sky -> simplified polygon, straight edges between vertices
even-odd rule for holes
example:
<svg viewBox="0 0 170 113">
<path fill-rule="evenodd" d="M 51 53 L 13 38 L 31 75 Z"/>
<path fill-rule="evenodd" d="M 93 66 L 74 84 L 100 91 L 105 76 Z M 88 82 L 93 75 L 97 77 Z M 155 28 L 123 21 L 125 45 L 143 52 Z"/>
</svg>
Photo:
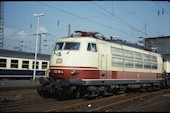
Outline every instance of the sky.
<svg viewBox="0 0 170 113">
<path fill-rule="evenodd" d="M 22 51 L 29 52 L 35 52 L 36 35 L 32 35 L 37 32 L 37 25 L 38 17 L 32 15 L 35 14 L 39 14 L 43 12 L 44 16 L 39 17 L 39 33 L 46 33 L 41 35 L 41 54 L 51 54 L 54 47 L 55 43 L 58 38 L 68 36 L 68 26 L 71 25 L 71 34 L 76 30 L 99 32 L 107 38 L 112 37 L 121 39 L 131 43 L 137 43 L 142 40 L 140 37 L 146 38 L 162 36 L 170 36 L 170 2 L 166 1 L 14 1 L 16 2 L 8 1 L 4 1 L 4 44 L 3 49 Z"/>
</svg>

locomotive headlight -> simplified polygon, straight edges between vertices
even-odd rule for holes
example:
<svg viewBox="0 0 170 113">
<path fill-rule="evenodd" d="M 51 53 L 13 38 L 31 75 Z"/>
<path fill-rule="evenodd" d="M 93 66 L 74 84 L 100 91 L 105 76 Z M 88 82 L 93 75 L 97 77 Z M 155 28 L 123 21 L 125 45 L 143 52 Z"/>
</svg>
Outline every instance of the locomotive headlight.
<svg viewBox="0 0 170 113">
<path fill-rule="evenodd" d="M 71 75 L 75 75 L 76 71 L 75 70 L 71 70 L 70 73 Z"/>
</svg>

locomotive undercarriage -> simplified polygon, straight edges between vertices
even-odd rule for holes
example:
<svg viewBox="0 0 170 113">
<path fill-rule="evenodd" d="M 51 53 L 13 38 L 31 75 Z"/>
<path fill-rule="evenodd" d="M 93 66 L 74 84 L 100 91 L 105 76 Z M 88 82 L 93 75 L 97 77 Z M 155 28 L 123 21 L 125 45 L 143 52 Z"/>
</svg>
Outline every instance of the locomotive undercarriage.
<svg viewBox="0 0 170 113">
<path fill-rule="evenodd" d="M 58 99 L 64 99 L 75 98 L 73 97 L 74 95 L 76 99 L 77 96 L 77 98 L 81 97 L 78 95 L 80 95 L 78 91 L 78 87 L 74 86 L 70 86 L 68 82 L 67 84 L 67 80 L 62 79 L 48 78 L 49 79 L 40 78 L 40 84 L 43 86 L 40 86 L 37 90 L 40 96 L 45 97 L 54 97 Z M 74 91 L 77 90 L 76 92 Z"/>
<path fill-rule="evenodd" d="M 63 100 L 68 99 L 85 97 L 86 98 L 101 98 L 115 94 L 119 94 L 124 93 L 131 90 L 134 90 L 142 92 L 146 91 L 155 90 L 159 90 L 161 86 L 161 84 L 159 83 L 146 83 L 140 84 L 142 83 L 124 84 L 114 84 L 96 85 L 84 85 L 82 81 L 81 83 L 78 79 L 75 83 L 75 80 L 73 83 L 68 79 L 64 79 L 46 78 L 40 78 L 40 84 L 43 86 L 40 86 L 37 90 L 40 96 L 48 98 L 49 97 L 58 98 L 56 99 Z"/>
</svg>

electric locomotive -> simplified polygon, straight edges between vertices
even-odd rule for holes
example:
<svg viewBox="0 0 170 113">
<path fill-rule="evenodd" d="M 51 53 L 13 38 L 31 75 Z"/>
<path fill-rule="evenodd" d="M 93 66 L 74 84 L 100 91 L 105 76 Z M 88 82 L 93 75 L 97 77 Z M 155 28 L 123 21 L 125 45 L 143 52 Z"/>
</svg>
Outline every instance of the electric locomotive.
<svg viewBox="0 0 170 113">
<path fill-rule="evenodd" d="M 160 54 L 155 53 L 133 47 L 127 46 L 120 43 L 116 43 L 111 40 L 107 40 L 104 36 L 97 32 L 74 31 L 78 34 L 68 37 L 64 37 L 57 40 L 54 50 L 51 55 L 50 64 L 50 78 L 40 78 L 39 81 L 41 85 L 38 89 L 39 94 L 42 96 L 53 96 L 61 98 L 66 98 L 72 96 L 75 98 L 84 97 L 91 97 L 111 95 L 115 93 L 123 93 L 129 89 L 138 89 L 141 91 L 149 90 L 158 89 L 165 86 L 165 76 L 163 68 L 163 60 Z"/>
</svg>

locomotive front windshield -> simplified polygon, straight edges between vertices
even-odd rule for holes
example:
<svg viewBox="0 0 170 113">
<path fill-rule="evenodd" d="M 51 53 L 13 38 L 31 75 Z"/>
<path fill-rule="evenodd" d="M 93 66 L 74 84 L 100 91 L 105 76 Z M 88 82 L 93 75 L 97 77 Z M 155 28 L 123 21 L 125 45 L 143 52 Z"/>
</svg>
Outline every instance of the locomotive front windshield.
<svg viewBox="0 0 170 113">
<path fill-rule="evenodd" d="M 64 43 L 62 42 L 58 42 L 57 44 L 56 42 L 55 49 L 56 50 L 61 50 Z"/>
<path fill-rule="evenodd" d="M 55 46 L 55 50 L 79 50 L 80 44 L 79 42 L 57 42 Z"/>
</svg>

